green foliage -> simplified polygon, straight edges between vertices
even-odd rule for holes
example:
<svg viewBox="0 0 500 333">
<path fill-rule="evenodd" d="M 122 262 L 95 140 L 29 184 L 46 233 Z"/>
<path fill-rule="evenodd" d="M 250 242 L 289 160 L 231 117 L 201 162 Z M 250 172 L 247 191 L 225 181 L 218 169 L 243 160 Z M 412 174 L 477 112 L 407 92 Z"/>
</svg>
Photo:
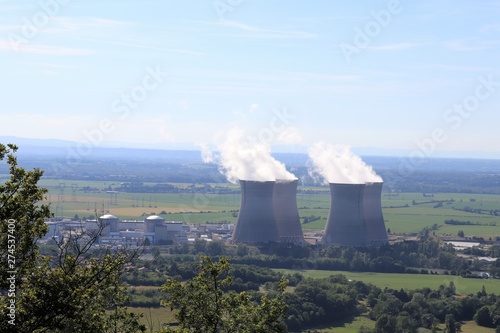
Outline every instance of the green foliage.
<svg viewBox="0 0 500 333">
<path fill-rule="evenodd" d="M 304 329 L 321 325 L 330 325 L 337 320 L 341 320 L 358 313 L 356 308 L 358 295 L 365 285 L 350 282 L 342 275 L 335 275 L 325 279 L 305 279 L 298 283 L 293 294 L 290 295 L 288 300 L 289 308 L 287 315 L 287 322 L 289 329 L 294 330 Z"/>
<path fill-rule="evenodd" d="M 17 165 L 17 160 L 14 154 L 18 148 L 12 145 L 5 146 L 0 144 L 0 161 L 7 157 L 11 177 L 0 189 L 0 225 L 2 230 L 0 253 L 1 276 L 0 289 L 0 332 L 7 332 L 122 332 L 131 333 L 146 330 L 138 323 L 139 316 L 127 313 L 123 306 L 126 301 L 125 288 L 121 281 L 122 265 L 136 256 L 137 252 L 122 250 L 101 254 L 92 252 L 92 245 L 96 242 L 98 233 L 88 235 L 84 231 L 66 234 L 60 242 L 51 246 L 53 252 L 43 256 L 38 250 L 37 241 L 48 231 L 43 219 L 50 216 L 49 206 L 39 204 L 47 190 L 37 186 L 43 172 L 39 170 L 27 171 Z M 14 275 L 15 279 L 7 285 L 6 275 Z M 8 223 L 16 225 L 13 232 L 9 233 Z M 6 307 L 15 303 L 15 309 Z M 101 228 L 106 227 L 101 222 Z"/>
<path fill-rule="evenodd" d="M 376 332 L 379 333 L 390 333 L 395 332 L 396 322 L 394 316 L 389 315 L 385 314 L 383 314 L 377 319 L 376 324 Z"/>
<path fill-rule="evenodd" d="M 451 314 L 447 314 L 445 320 L 445 332 L 448 333 L 455 333 L 457 332 L 456 327 L 456 321 L 453 315 Z"/>
<path fill-rule="evenodd" d="M 18 148 L 14 145 L 6 145 L 0 144 L 0 162 L 6 158 L 9 166 L 10 178 L 0 188 L 0 289 L 8 288 L 8 271 L 15 270 L 19 277 L 28 275 L 28 272 L 34 269 L 38 252 L 36 241 L 46 233 L 48 229 L 44 222 L 45 218 L 50 217 L 49 205 L 40 205 L 39 202 L 44 199 L 47 190 L 36 186 L 43 174 L 43 170 L 35 169 L 28 172 L 18 165 L 17 159 L 14 154 Z M 10 266 L 8 259 L 15 257 L 15 269 L 4 269 Z M 8 230 L 9 220 L 14 221 L 11 225 L 15 228 Z"/>
<path fill-rule="evenodd" d="M 258 305 L 254 303 L 249 293 L 245 292 L 238 293 L 232 292 L 227 292 L 233 281 L 233 277 L 229 273 L 229 259 L 222 256 L 218 262 L 213 262 L 208 256 L 203 256 L 199 265 L 200 273 L 190 281 L 183 283 L 169 278 L 162 289 L 166 294 L 166 299 L 161 303 L 173 309 L 177 308 L 176 318 L 179 322 L 180 332 L 206 333 L 211 332 L 229 333 L 236 332 L 248 333 L 287 332 L 283 319 L 286 309 L 286 304 L 284 300 L 284 291 L 286 287 L 286 280 L 280 281 L 276 296 L 272 298 L 266 293 L 262 296 Z M 174 332 L 170 328 L 166 332 Z"/>
<path fill-rule="evenodd" d="M 477 325 L 487 327 L 492 327 L 492 319 L 490 315 L 490 307 L 488 306 L 482 306 L 476 313 L 474 317 L 474 319 Z"/>
</svg>

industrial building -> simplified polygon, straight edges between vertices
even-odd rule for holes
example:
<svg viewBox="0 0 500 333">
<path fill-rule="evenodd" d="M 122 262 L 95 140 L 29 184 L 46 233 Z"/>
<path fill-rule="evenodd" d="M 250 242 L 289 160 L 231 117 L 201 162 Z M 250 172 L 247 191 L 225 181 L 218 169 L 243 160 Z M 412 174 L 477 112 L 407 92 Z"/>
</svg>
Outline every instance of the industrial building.
<svg viewBox="0 0 500 333">
<path fill-rule="evenodd" d="M 98 236 L 98 244 L 124 245 L 133 244 L 140 245 L 146 242 L 152 245 L 158 245 L 187 242 L 187 237 L 186 232 L 183 228 L 183 223 L 176 221 L 167 221 L 162 217 L 155 215 L 149 216 L 142 220 L 121 220 L 115 216 L 110 214 L 106 214 L 95 220 L 87 220 L 84 222 L 67 220 L 59 222 L 45 222 L 49 227 L 49 232 L 44 236 L 47 239 L 70 237 L 71 234 L 81 234 L 86 233 L 88 237 L 95 235 L 95 233 L 100 232 Z"/>
<path fill-rule="evenodd" d="M 121 220 L 112 214 L 106 214 L 95 220 L 79 221 L 47 222 L 49 230 L 45 238 L 62 237 L 77 233 L 99 231 L 99 244 L 141 244 L 145 242 L 152 245 L 158 245 L 187 242 L 189 233 L 191 238 L 195 237 L 211 239 L 212 232 L 216 232 L 218 239 L 227 239 L 232 232 L 231 243 L 251 243 L 252 244 L 274 242 L 293 244 L 305 244 L 305 242 L 297 205 L 297 193 L 298 179 L 293 180 L 259 181 L 240 180 L 241 194 L 240 208 L 235 225 L 230 224 L 222 225 L 219 229 L 203 230 L 208 226 L 200 226 L 193 232 L 181 222 L 169 221 L 158 215 L 151 215 L 142 220 Z M 330 212 L 319 244 L 361 247 L 381 245 L 387 243 L 388 239 L 381 206 L 382 182 L 355 184 L 330 183 Z"/>
</svg>

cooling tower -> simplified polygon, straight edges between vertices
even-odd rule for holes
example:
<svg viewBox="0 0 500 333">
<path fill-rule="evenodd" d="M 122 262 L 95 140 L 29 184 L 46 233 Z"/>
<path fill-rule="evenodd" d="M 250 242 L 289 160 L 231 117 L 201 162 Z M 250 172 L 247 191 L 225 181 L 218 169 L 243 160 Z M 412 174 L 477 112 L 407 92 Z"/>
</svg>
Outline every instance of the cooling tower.
<svg viewBox="0 0 500 333">
<path fill-rule="evenodd" d="M 301 244 L 304 243 L 304 239 L 297 206 L 296 196 L 298 180 L 277 180 L 274 187 L 273 200 L 274 212 L 276 220 L 278 235 L 280 242 Z"/>
<path fill-rule="evenodd" d="M 364 207 L 364 214 L 367 228 L 368 240 L 369 245 L 380 245 L 386 243 L 388 239 L 383 216 L 381 204 L 382 189 L 383 183 L 381 182 L 377 182 L 375 183 L 366 183 L 364 189 L 363 201 Z"/>
<path fill-rule="evenodd" d="M 364 213 L 365 213 L 364 204 L 364 192 L 365 184 L 352 184 L 330 183 L 330 189 L 331 199 L 330 210 L 321 243 L 330 245 L 353 246 L 368 246 L 368 236 Z"/>
<path fill-rule="evenodd" d="M 275 181 L 262 181 L 264 182 L 254 181 L 240 180 L 241 192 L 241 199 L 240 208 L 232 238 L 234 243 L 252 243 L 275 242 L 279 241 L 278 233 L 273 206 L 273 196 Z"/>
</svg>

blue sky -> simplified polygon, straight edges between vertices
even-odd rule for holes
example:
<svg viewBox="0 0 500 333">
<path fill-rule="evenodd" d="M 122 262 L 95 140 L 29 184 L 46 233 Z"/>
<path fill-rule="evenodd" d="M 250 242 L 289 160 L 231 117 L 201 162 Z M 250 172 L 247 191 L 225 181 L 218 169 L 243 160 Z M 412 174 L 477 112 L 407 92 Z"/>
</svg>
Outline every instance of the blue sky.
<svg viewBox="0 0 500 333">
<path fill-rule="evenodd" d="M 278 150 L 301 150 L 317 141 L 361 147 L 422 151 L 427 156 L 439 155 L 440 151 L 480 151 L 500 153 L 500 60 L 500 3 L 496 1 L 348 1 L 215 0 L 139 1 L 52 0 L 28 1 L 0 0 L 0 74 L 1 82 L 0 135 L 36 138 L 52 138 L 106 145 L 171 147 L 182 145 L 215 144 L 220 136 L 234 126 L 244 127 L 253 136 L 263 136 Z M 130 105 L 123 101 L 128 94 Z M 286 114 L 285 121 L 277 115 Z"/>
</svg>

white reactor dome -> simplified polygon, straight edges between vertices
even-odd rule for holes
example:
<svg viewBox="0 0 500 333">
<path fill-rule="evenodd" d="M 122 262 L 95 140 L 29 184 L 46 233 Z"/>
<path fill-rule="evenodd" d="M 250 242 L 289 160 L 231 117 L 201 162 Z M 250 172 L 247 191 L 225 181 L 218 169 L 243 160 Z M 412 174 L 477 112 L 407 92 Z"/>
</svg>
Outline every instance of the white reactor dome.
<svg viewBox="0 0 500 333">
<path fill-rule="evenodd" d="M 108 220 L 117 219 L 119 218 L 115 216 L 110 214 L 106 214 L 102 216 L 101 215 L 100 219 Z"/>
<path fill-rule="evenodd" d="M 146 218 L 147 221 L 164 221 L 165 219 L 157 215 L 151 215 Z"/>
</svg>

